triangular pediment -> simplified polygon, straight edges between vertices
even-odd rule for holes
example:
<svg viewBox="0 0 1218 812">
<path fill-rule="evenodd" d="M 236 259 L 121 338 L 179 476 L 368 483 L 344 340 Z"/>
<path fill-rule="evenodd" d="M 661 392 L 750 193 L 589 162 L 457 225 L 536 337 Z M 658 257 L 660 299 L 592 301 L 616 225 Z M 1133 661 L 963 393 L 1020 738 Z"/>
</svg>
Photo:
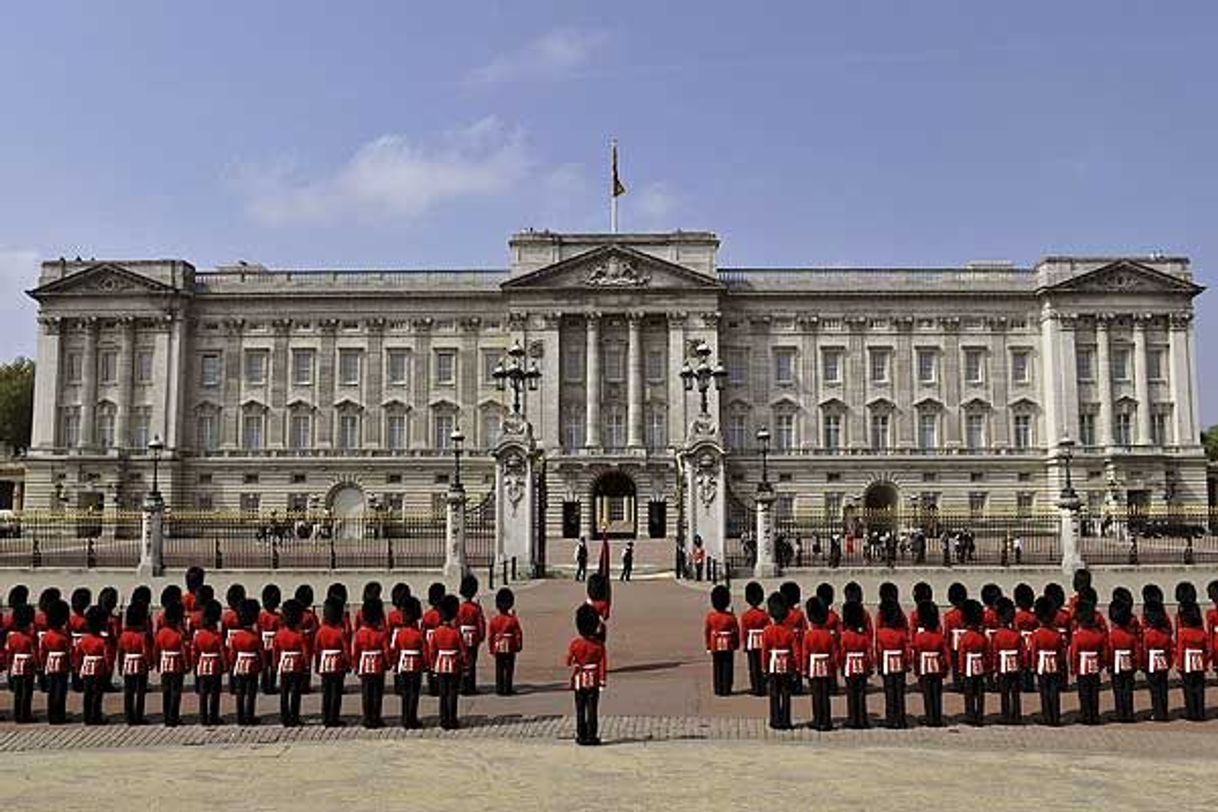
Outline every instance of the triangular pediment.
<svg viewBox="0 0 1218 812">
<path fill-rule="evenodd" d="M 86 268 L 27 292 L 31 297 L 38 299 L 50 295 L 95 295 L 104 296 L 127 295 L 144 295 L 150 293 L 173 293 L 173 288 L 112 262 L 104 262 Z"/>
<path fill-rule="evenodd" d="M 1177 293 L 1195 296 L 1205 288 L 1191 282 L 1155 269 L 1136 261 L 1123 259 L 1115 261 L 1053 285 L 1042 288 L 1040 292 L 1057 293 L 1094 293 L 1101 294 L 1142 293 Z"/>
<path fill-rule="evenodd" d="M 664 291 L 697 289 L 714 290 L 723 287 L 717 279 L 689 268 L 622 245 L 610 244 L 579 254 L 508 280 L 501 285 L 504 290 L 551 289 L 571 289 L 617 291 Z"/>
</svg>

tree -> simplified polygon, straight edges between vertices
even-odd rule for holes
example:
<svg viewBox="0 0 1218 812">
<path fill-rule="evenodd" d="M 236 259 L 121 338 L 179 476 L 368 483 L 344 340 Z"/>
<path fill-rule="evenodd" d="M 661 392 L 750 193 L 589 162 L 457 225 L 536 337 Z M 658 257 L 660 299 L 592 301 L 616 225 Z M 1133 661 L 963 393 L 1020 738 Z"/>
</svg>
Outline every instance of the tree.
<svg viewBox="0 0 1218 812">
<path fill-rule="evenodd" d="M 1201 440 L 1203 446 L 1208 460 L 1213 461 L 1218 460 L 1218 425 L 1214 425 L 1202 431 Z"/>
<path fill-rule="evenodd" d="M 21 356 L 14 360 L 0 365 L 0 443 L 6 444 L 16 453 L 28 448 L 31 436 L 34 393 L 35 363 L 31 360 Z"/>
</svg>

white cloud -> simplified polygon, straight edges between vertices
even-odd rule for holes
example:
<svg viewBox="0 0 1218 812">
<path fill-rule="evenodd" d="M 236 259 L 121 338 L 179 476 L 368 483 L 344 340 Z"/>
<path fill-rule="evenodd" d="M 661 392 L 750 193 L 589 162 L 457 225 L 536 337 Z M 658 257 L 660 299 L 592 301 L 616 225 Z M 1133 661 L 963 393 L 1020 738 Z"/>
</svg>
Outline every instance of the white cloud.
<svg viewBox="0 0 1218 812">
<path fill-rule="evenodd" d="M 560 28 L 548 32 L 530 41 L 517 50 L 496 58 L 487 64 L 472 71 L 467 78 L 471 84 L 485 85 L 534 80 L 543 80 L 569 78 L 577 69 L 586 64 L 607 38 L 606 33 L 567 28 Z"/>
<path fill-rule="evenodd" d="M 465 128 L 444 134 L 432 145 L 424 145 L 402 134 L 387 134 L 361 146 L 347 162 L 333 172 L 314 179 L 303 178 L 288 161 L 238 168 L 232 181 L 246 200 L 247 210 L 257 221 L 272 225 L 325 224 L 354 220 L 379 221 L 397 218 L 414 219 L 437 206 L 454 200 L 496 196 L 509 190 L 528 173 L 532 162 L 521 131 L 507 127 L 496 117 L 487 117 Z"/>
<path fill-rule="evenodd" d="M 668 227 L 673 225 L 670 220 L 677 211 L 680 203 L 680 197 L 666 182 L 653 182 L 641 188 L 638 193 L 636 206 L 639 214 L 648 226 L 655 227 Z M 628 202 L 629 194 L 624 199 Z"/>
<path fill-rule="evenodd" d="M 36 286 L 39 269 L 39 253 L 29 249 L 11 249 L 0 246 L 0 281 L 12 294 L 0 299 L 0 343 L 4 348 L 0 355 L 1 362 L 21 354 L 31 358 L 35 351 L 36 321 L 36 304 L 23 293 Z"/>
</svg>

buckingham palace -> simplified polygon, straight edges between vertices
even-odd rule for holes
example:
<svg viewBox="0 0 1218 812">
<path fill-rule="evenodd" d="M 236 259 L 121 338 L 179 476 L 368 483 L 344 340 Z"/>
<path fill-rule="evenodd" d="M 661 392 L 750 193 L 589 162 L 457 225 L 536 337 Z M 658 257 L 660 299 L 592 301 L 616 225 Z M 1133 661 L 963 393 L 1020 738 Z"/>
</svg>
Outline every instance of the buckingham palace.
<svg viewBox="0 0 1218 812">
<path fill-rule="evenodd" d="M 493 375 L 509 348 L 518 344 L 539 385 L 523 392 L 523 412 L 533 426 L 547 478 L 546 525 L 553 536 L 573 537 L 609 525 L 617 537 L 664 537 L 674 533 L 678 453 L 700 398 L 686 391 L 680 371 L 701 343 L 724 373 L 707 394 L 723 440 L 728 491 L 746 500 L 762 474 L 758 430 L 768 430 L 768 470 L 779 514 L 839 515 L 844 507 L 892 508 L 912 503 L 959 511 L 1028 511 L 1052 505 L 1062 485 L 1061 442 L 1073 442 L 1073 478 L 1085 508 L 1114 501 L 1134 507 L 1206 503 L 1205 457 L 1200 444 L 1193 299 L 1200 291 L 1186 258 L 1171 256 L 1046 256 L 1030 268 L 993 260 L 946 267 L 719 267 L 717 236 L 708 232 L 569 234 L 529 230 L 510 237 L 507 268 L 348 270 L 271 268 L 249 262 L 200 271 L 183 259 L 45 261 L 31 295 L 39 305 L 35 411 L 25 496 L 28 508 L 136 507 L 150 487 L 150 439 L 161 439 L 160 488 L 172 510 L 288 512 L 318 507 L 349 515 L 376 506 L 404 511 L 440 508 L 451 475 L 454 429 L 464 436 L 466 484 L 474 498 L 494 487 L 493 449 L 512 400 Z"/>
</svg>

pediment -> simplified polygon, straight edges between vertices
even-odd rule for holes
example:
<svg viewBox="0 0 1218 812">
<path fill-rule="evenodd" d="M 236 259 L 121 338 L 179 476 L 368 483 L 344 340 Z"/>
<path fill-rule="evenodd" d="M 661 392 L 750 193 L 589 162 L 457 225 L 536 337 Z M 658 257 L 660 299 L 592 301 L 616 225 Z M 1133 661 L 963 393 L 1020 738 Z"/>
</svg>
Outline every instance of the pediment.
<svg viewBox="0 0 1218 812">
<path fill-rule="evenodd" d="M 173 293 L 173 288 L 112 262 L 106 262 L 91 266 L 27 292 L 35 300 L 48 295 L 96 295 L 100 296 L 129 295 L 145 295 L 149 293 Z"/>
<path fill-rule="evenodd" d="M 1063 293 L 1093 293 L 1105 295 L 1127 293 L 1174 293 L 1195 296 L 1205 288 L 1186 280 L 1173 276 L 1132 260 L 1119 260 L 1055 284 L 1042 288 L 1040 292 Z"/>
<path fill-rule="evenodd" d="M 503 283 L 503 290 L 559 289 L 578 289 L 594 291 L 662 291 L 698 289 L 715 290 L 723 287 L 718 280 L 687 267 L 658 258 L 625 246 L 609 244 L 529 272 Z"/>
</svg>

